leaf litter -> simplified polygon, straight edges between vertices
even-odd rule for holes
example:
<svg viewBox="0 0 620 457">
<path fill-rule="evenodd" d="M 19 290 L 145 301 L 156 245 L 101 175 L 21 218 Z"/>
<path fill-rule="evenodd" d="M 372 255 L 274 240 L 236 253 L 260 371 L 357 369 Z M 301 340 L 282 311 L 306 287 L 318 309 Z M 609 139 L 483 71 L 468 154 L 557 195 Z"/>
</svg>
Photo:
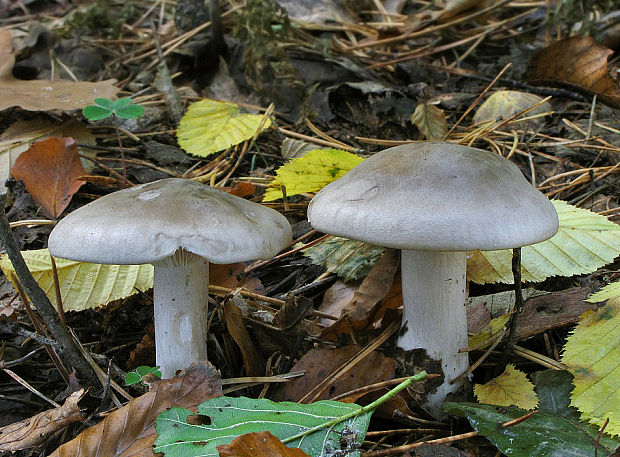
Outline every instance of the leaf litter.
<svg viewBox="0 0 620 457">
<path fill-rule="evenodd" d="M 318 237 L 303 223 L 310 195 L 373 152 L 404 141 L 435 137 L 487 149 L 508 157 L 548 196 L 571 204 L 555 203 L 564 223 L 561 236 L 544 249 L 523 250 L 524 279 L 551 293 L 527 299 L 517 326 L 518 345 L 511 361 L 534 381 L 546 422 L 537 422 L 536 414 L 524 420 L 524 432 L 514 425 L 516 445 L 505 447 L 497 425 L 524 412 L 490 417 L 488 439 L 499 449 L 532 456 L 532 435 L 556 427 L 565 442 L 549 437 L 550 453 L 571 445 L 592 454 L 598 431 L 593 427 L 585 435 L 556 420 L 570 416 L 569 425 L 578 427 L 579 412 L 569 406 L 570 382 L 541 384 L 539 367 L 555 366 L 557 375 L 568 374 L 559 361 L 567 326 L 574 324 L 583 310 L 598 307 L 583 301 L 588 292 L 616 279 L 618 203 L 615 181 L 618 160 L 617 113 L 600 103 L 616 106 L 618 90 L 604 16 L 594 14 L 574 19 L 562 6 L 549 13 L 548 34 L 524 48 L 517 28 L 545 12 L 532 4 L 455 2 L 419 9 L 415 2 L 399 6 L 380 1 L 334 28 L 321 8 L 306 16 L 287 3 L 291 16 L 311 18 L 312 23 L 290 24 L 283 9 L 270 2 L 249 1 L 243 9 L 220 3 L 226 26 L 245 27 L 245 32 L 223 28 L 227 40 L 211 49 L 230 50 L 211 62 L 201 54 L 197 45 L 211 26 L 199 21 L 205 11 L 187 13 L 190 1 L 153 9 L 128 1 L 122 11 L 100 1 L 70 16 L 58 7 L 39 24 L 38 32 L 26 25 L 11 28 L 15 52 L 6 33 L 2 34 L 2 77 L 13 90 L 8 105 L 41 110 L 46 117 L 77 113 L 77 122 L 86 125 L 78 112 L 97 98 L 129 97 L 148 108 L 139 122 L 123 122 L 120 134 L 131 182 L 140 183 L 171 176 L 185 176 L 264 203 L 286 214 L 296 228 L 297 245 L 276 258 L 258 264 L 223 267 L 210 318 L 209 358 L 228 377 L 242 377 L 233 388 L 248 397 L 275 397 L 281 389 L 249 374 L 266 375 L 270 382 L 306 393 L 289 397 L 296 401 L 321 384 L 321 369 L 329 365 L 333 383 L 321 393 L 328 399 L 340 392 L 351 400 L 369 401 L 360 391 L 399 376 L 403 368 L 393 355 L 389 334 L 397 330 L 395 311 L 402 302 L 398 272 L 385 276 L 369 272 L 385 250 L 334 237 L 324 243 L 312 244 Z M 121 382 L 123 367 L 151 322 L 147 273 L 139 283 L 127 265 L 104 281 L 111 286 L 102 294 L 88 298 L 77 277 L 88 273 L 84 266 L 57 263 L 59 277 L 73 271 L 69 293 L 61 292 L 67 309 L 84 302 L 86 310 L 66 315 L 75 333 L 115 382 Z M 201 119 L 189 144 L 177 146 L 173 113 L 160 90 L 151 83 L 154 69 L 161 67 L 160 54 L 171 71 L 167 85 L 174 85 L 185 107 L 197 102 L 219 60 L 226 61 L 219 71 L 236 84 L 235 100 L 203 101 L 213 107 L 224 101 L 228 122 Z M 80 153 L 92 152 L 88 181 L 73 195 L 66 212 L 120 187 L 118 137 L 105 120 L 90 128 L 100 149 L 85 149 L 79 138 Z M 14 363 L 29 383 L 55 395 L 63 389 L 55 368 L 48 368 L 36 340 L 23 341 L 9 331 L 1 352 L 4 363 Z M 152 455 L 152 428 L 143 428 L 144 441 L 133 424 L 119 442 L 113 433 L 111 414 L 91 416 L 89 424 L 106 424 L 112 435 L 85 433 L 86 441 L 63 448 L 70 456 L 92 445 L 100 449 L 87 455 Z M 45 247 L 45 229 L 31 229 L 44 205 L 8 181 L 15 195 L 8 213 L 23 248 L 30 250 Z M 415 397 L 432 385 L 427 383 L 400 397 L 379 416 L 392 418 L 397 409 L 410 431 L 441 440 L 446 431 L 416 406 Z M 516 90 L 542 97 L 553 96 L 540 111 L 527 111 L 538 100 L 522 96 L 512 111 L 494 112 L 486 126 L 469 120 L 486 94 L 503 90 Z M 470 254 L 470 277 L 485 281 L 512 282 L 509 251 Z M 332 315 L 314 310 L 337 275 L 357 283 Z M 613 433 L 618 422 L 607 404 L 594 405 L 577 392 L 576 406 L 600 429 Z M 490 311 L 482 317 L 489 326 L 477 338 L 492 340 L 507 326 L 508 314 Z M 319 351 L 304 377 L 283 384 L 284 376 L 313 350 Z M 493 353 L 487 360 L 498 365 L 499 372 L 474 371 L 477 384 L 487 383 L 506 367 L 506 360 Z M 15 121 L 28 124 L 32 117 L 19 108 L 4 109 L 1 128 Z M 326 160 L 311 149 L 356 151 L 347 163 Z M 235 448 L 259 446 L 254 452 L 268 452 L 259 441 L 279 446 L 271 437 L 240 437 Z M 145 144 L 153 139 L 170 150 L 165 161 L 144 154 Z M 338 341 L 316 338 L 338 318 L 345 308 Z M 242 310 L 228 326 L 224 303 L 240 303 Z M 32 452 L 51 453 L 63 440 L 51 437 Z M 504 286 L 470 285 L 473 296 L 496 292 Z M 573 33 L 591 33 L 592 39 L 576 35 L 562 42 L 555 34 L 570 25 Z M 256 112 L 274 102 L 273 114 L 246 119 L 243 111 Z M 473 340 L 472 363 L 485 352 L 484 341 Z M 106 65 L 89 71 L 93 46 Z M 71 30 L 82 30 L 79 46 L 65 46 Z M 20 328 L 27 318 L 17 299 L 12 305 Z M 66 82 L 72 70 L 91 79 L 91 83 Z M 54 80 L 23 76 L 33 65 Z M 174 400 L 166 395 L 150 404 L 156 409 L 172 405 Z M 50 264 L 46 269 L 47 295 L 55 298 Z M 599 440 L 599 453 L 614 448 L 605 432 Z M 13 3 L 0 18 L 20 21 Z M 342 435 L 341 449 L 357 449 L 347 434 Z M 101 400 L 93 396 L 84 407 L 92 413 Z M 562 88 L 527 85 L 527 78 L 536 83 L 547 81 Z M 368 291 L 358 285 L 365 279 L 378 281 Z M 26 389 L 12 380 L 6 385 L 18 393 Z M 566 281 L 581 281 L 582 287 L 568 290 Z M 492 83 L 509 59 L 513 66 Z M 360 358 L 351 368 L 341 368 L 358 353 Z M 343 350 L 351 341 L 361 345 L 350 353 Z M 250 46 L 246 55 L 237 47 L 244 39 Z M 49 215 L 57 218 L 59 205 L 51 203 Z M 544 400 L 559 395 L 553 411 Z M 389 433 L 389 424 L 375 419 L 377 426 Z M 252 350 L 259 356 L 251 363 L 244 359 Z M 47 34 L 59 32 L 62 38 L 46 41 Z M 140 351 L 153 357 L 147 341 Z M 140 395 L 140 386 L 130 386 L 131 395 Z M 305 388 L 293 387 L 302 379 L 308 380 Z M 196 157 L 186 156 L 182 148 L 197 152 Z M 41 87 L 54 87 L 53 94 L 41 92 Z M 66 436 L 74 436 L 77 428 L 69 426 Z M 397 435 L 390 435 L 385 442 L 395 444 Z M 43 409 L 28 406 L 32 416 Z M 265 317 L 280 318 L 267 326 Z M 102 269 L 94 278 L 109 277 Z M 506 44 L 499 53 L 494 43 Z M 109 78 L 121 81 L 116 89 Z"/>
</svg>

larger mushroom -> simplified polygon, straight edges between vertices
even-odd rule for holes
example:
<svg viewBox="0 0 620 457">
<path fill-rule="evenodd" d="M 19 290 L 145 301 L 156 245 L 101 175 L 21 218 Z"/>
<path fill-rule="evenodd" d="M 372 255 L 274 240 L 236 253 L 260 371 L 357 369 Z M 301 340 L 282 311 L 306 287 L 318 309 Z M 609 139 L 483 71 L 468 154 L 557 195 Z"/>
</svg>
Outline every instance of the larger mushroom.
<svg viewBox="0 0 620 457">
<path fill-rule="evenodd" d="M 375 154 L 317 193 L 308 207 L 308 218 L 314 228 L 323 232 L 401 250 L 402 284 L 404 306 L 402 327 L 397 346 L 407 351 L 420 348 L 426 350 L 427 356 L 441 363 L 444 379 L 437 391 L 428 395 L 426 405 L 434 416 L 441 417 L 441 405 L 447 394 L 458 389 L 458 383 L 450 383 L 468 368 L 468 355 L 458 350 L 467 346 L 467 325 L 465 308 L 466 264 L 466 251 L 514 248 L 539 242 L 554 235 L 558 228 L 558 217 L 553 205 L 526 180 L 516 165 L 498 155 L 479 149 L 443 142 L 421 142 L 394 147 Z"/>
<path fill-rule="evenodd" d="M 156 343 L 156 358 L 164 378 L 173 377 L 176 371 L 187 367 L 193 362 L 207 359 L 207 327 L 209 263 L 224 264 L 271 257 L 290 243 L 292 237 L 291 228 L 285 217 L 276 211 L 193 181 L 173 178 L 149 183 L 109 194 L 71 213 L 59 222 L 49 237 L 49 250 L 55 256 L 80 261 L 107 264 L 154 264 L 154 312 Z"/>
</svg>

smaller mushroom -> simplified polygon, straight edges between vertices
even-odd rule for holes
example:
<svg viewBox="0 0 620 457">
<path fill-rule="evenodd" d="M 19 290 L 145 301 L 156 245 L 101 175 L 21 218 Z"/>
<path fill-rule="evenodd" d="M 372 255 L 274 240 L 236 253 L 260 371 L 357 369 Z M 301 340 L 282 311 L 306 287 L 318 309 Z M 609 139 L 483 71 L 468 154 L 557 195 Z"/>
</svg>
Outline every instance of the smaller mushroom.
<svg viewBox="0 0 620 457">
<path fill-rule="evenodd" d="M 317 193 L 308 207 L 308 218 L 313 227 L 322 232 L 401 250 L 403 303 L 403 323 L 397 346 L 405 350 L 424 349 L 430 359 L 440 362 L 444 377 L 442 385 L 427 398 L 426 405 L 434 416 L 440 417 L 442 402 L 448 393 L 456 391 L 459 385 L 451 382 L 468 368 L 468 355 L 458 351 L 467 346 L 467 323 L 464 303 L 465 295 L 466 250 L 494 250 L 518 247 L 542 241 L 554 235 L 559 227 L 557 213 L 548 199 L 528 183 L 516 165 L 500 156 L 479 149 L 443 142 L 421 142 L 394 147 L 375 154 Z"/>
<path fill-rule="evenodd" d="M 50 235 L 48 245 L 52 255 L 78 261 L 107 264 L 154 264 L 154 313 L 157 362 L 164 378 L 173 377 L 176 371 L 187 367 L 194 362 L 207 359 L 207 328 L 209 263 L 224 264 L 272 257 L 292 241 L 291 227 L 285 217 L 274 210 L 190 180 L 172 178 L 153 182 L 109 194 L 73 212 L 60 221 Z"/>
</svg>

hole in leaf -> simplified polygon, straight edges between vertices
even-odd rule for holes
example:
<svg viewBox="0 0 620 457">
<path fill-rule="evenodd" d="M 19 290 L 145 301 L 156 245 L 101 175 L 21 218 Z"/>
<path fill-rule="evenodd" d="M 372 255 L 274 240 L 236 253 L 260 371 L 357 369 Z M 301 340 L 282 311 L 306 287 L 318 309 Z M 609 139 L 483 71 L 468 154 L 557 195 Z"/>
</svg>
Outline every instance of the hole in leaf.
<svg viewBox="0 0 620 457">
<path fill-rule="evenodd" d="M 196 414 L 195 415 L 191 415 L 187 417 L 187 423 L 191 425 L 211 425 L 212 421 L 211 417 L 206 415 Z"/>
</svg>

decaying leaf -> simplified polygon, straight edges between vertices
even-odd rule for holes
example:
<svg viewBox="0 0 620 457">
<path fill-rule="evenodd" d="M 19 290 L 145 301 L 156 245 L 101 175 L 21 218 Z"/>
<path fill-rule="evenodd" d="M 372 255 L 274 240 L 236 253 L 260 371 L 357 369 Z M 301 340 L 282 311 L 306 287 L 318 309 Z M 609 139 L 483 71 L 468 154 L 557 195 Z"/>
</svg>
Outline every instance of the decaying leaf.
<svg viewBox="0 0 620 457">
<path fill-rule="evenodd" d="M 77 145 L 73 138 L 64 138 L 52 137 L 45 140 L 34 143 L 30 148 L 19 156 L 14 165 L 11 172 L 15 178 L 23 181 L 26 189 L 48 217 L 56 220 L 69 204 L 72 197 L 85 182 L 79 178 L 87 173 L 83 168 L 78 154 Z"/>
<path fill-rule="evenodd" d="M 240 349 L 246 370 L 247 376 L 264 376 L 265 372 L 265 363 L 256 346 L 246 329 L 241 310 L 235 302 L 240 301 L 243 306 L 243 298 L 240 294 L 236 294 L 226 300 L 224 304 L 224 314 L 227 328 L 229 333 L 237 344 Z"/>
<path fill-rule="evenodd" d="M 299 448 L 290 448 L 286 446 L 276 437 L 267 431 L 255 433 L 249 433 L 236 437 L 230 445 L 218 445 L 217 448 L 220 457 L 310 457 Z"/>
<path fill-rule="evenodd" d="M 522 280 L 539 282 L 551 276 L 569 276 L 591 272 L 613 261 L 620 253 L 620 226 L 612 222 L 605 217 L 585 209 L 578 208 L 558 200 L 552 200 L 559 217 L 559 232 L 548 240 L 522 248 Z M 513 279 L 511 264 L 512 254 L 511 250 L 498 250 L 496 251 L 474 251 L 469 253 L 467 265 L 467 278 L 478 283 L 491 283 L 495 282 L 512 283 Z"/>
<path fill-rule="evenodd" d="M 620 281 L 606 287 L 589 299 L 596 301 L 607 300 L 606 304 L 597 310 L 587 311 L 583 314 L 581 321 L 569 337 L 564 347 L 562 362 L 567 365 L 574 376 L 573 383 L 575 387 L 571 396 L 571 405 L 576 407 L 582 414 L 582 418 L 601 428 L 606 419 L 610 419 L 604 431 L 613 436 L 620 435 L 620 364 Z"/>
<path fill-rule="evenodd" d="M 425 103 L 419 103 L 416 107 L 410 121 L 417 126 L 427 140 L 440 140 L 444 137 L 448 130 L 446 117 L 444 111 L 434 105 Z"/>
<path fill-rule="evenodd" d="M 83 420 L 79 409 L 78 402 L 83 396 L 84 390 L 80 389 L 69 396 L 65 401 L 63 405 L 57 408 L 44 411 L 30 418 L 0 428 L 0 451 L 16 451 L 33 447 L 43 443 L 48 437 L 71 424 Z"/>
<path fill-rule="evenodd" d="M 263 116 L 242 112 L 238 104 L 217 101 L 210 99 L 204 99 L 190 105 L 180 122 L 177 131 L 177 139 L 181 147 L 190 154 L 202 157 L 206 157 L 214 153 L 238 144 L 253 137 L 260 127 L 262 131 L 271 126 L 271 121 Z"/>
<path fill-rule="evenodd" d="M 275 178 L 267 189 L 262 201 L 272 201 L 283 197 L 282 186 L 286 187 L 286 192 L 288 196 L 309 192 L 317 192 L 331 182 L 341 177 L 357 165 L 364 159 L 352 153 L 337 149 L 316 149 L 306 153 L 301 157 L 292 160 L 278 169 Z"/>
<path fill-rule="evenodd" d="M 508 119 L 521 112 L 541 102 L 543 98 L 536 95 L 524 92 L 505 90 L 501 90 L 493 93 L 480 105 L 473 117 L 473 122 L 477 124 L 490 121 L 503 120 Z M 553 110 L 551 106 L 547 101 L 527 113 L 528 117 Z M 541 123 L 541 118 L 525 121 L 529 125 L 534 126 Z"/>
<path fill-rule="evenodd" d="M 477 383 L 474 387 L 474 392 L 478 400 L 482 403 L 500 406 L 509 406 L 513 405 L 523 409 L 530 410 L 536 408 L 538 402 L 538 398 L 534 390 L 534 385 L 529 381 L 524 373 L 516 369 L 514 365 L 508 364 L 505 370 L 502 374 L 483 385 Z"/>
<path fill-rule="evenodd" d="M 65 80 L 46 81 L 42 80 L 18 80 L 12 74 L 12 69 L 15 62 L 15 57 L 12 53 L 11 42 L 11 35 L 9 29 L 1 29 L 0 34 L 0 110 L 15 106 L 32 111 L 45 111 L 57 109 L 66 110 L 80 109 L 89 104 L 95 97 L 114 97 L 119 90 L 113 86 L 116 80 L 108 80 L 96 82 L 76 82 Z"/>
<path fill-rule="evenodd" d="M 338 369 L 357 354 L 362 348 L 356 345 L 348 345 L 336 349 L 325 347 L 314 348 L 309 351 L 292 367 L 291 371 L 306 370 L 305 376 L 295 378 L 284 384 L 279 385 L 271 398 L 275 401 L 298 401 L 325 379 L 329 374 Z M 373 351 L 361 360 L 344 376 L 339 377 L 332 386 L 319 395 L 317 399 L 327 399 L 363 386 L 391 379 L 394 377 L 396 362 L 377 351 Z"/>
<path fill-rule="evenodd" d="M 591 37 L 583 36 L 573 36 L 561 40 L 535 53 L 530 60 L 528 72 L 528 78 L 531 82 L 538 83 L 550 82 L 571 85 L 592 94 L 596 94 L 600 100 L 616 108 L 620 107 L 620 87 L 610 74 L 607 63 L 608 58 L 614 51 L 595 42 Z"/>
<path fill-rule="evenodd" d="M 193 364 L 184 376 L 154 382 L 150 387 L 150 391 L 126 404 L 121 408 L 109 414 L 98 424 L 85 430 L 71 441 L 63 445 L 53 452 L 50 457 L 152 457 L 155 438 L 155 420 L 159 414 L 172 406 L 176 406 L 195 410 L 198 404 L 210 398 L 222 396 L 220 373 L 208 363 Z"/>
<path fill-rule="evenodd" d="M 368 273 L 374 264 L 381 256 L 384 251 L 384 248 L 374 246 L 369 244 L 340 237 L 330 237 L 324 241 L 303 251 L 304 256 L 309 257 L 314 262 L 325 267 L 329 271 L 334 273 L 341 277 L 346 281 L 362 278 Z"/>
<path fill-rule="evenodd" d="M 391 288 L 395 273 L 399 265 L 399 250 L 388 249 L 374 265 L 359 287 L 354 293 L 350 302 L 344 305 L 339 319 L 321 332 L 321 338 L 329 340 L 337 339 L 344 334 L 350 334 L 365 329 L 374 322 L 381 301 Z"/>
<path fill-rule="evenodd" d="M 9 178 L 11 168 L 20 154 L 29 149 L 35 141 L 42 140 L 53 136 L 58 137 L 70 137 L 80 144 L 94 145 L 97 141 L 92 133 L 75 119 L 59 123 L 43 117 L 36 117 L 28 120 L 19 120 L 11 124 L 0 136 L 0 185 Z M 81 158 L 82 165 L 87 172 L 91 172 L 94 168 L 93 162 Z M 78 147 L 80 154 L 94 155 L 93 151 L 86 149 L 82 150 Z"/>
<path fill-rule="evenodd" d="M 491 345 L 494 340 L 507 323 L 512 313 L 502 315 L 492 319 L 487 326 L 473 335 L 468 337 L 468 346 L 473 347 L 482 348 Z"/>
</svg>

